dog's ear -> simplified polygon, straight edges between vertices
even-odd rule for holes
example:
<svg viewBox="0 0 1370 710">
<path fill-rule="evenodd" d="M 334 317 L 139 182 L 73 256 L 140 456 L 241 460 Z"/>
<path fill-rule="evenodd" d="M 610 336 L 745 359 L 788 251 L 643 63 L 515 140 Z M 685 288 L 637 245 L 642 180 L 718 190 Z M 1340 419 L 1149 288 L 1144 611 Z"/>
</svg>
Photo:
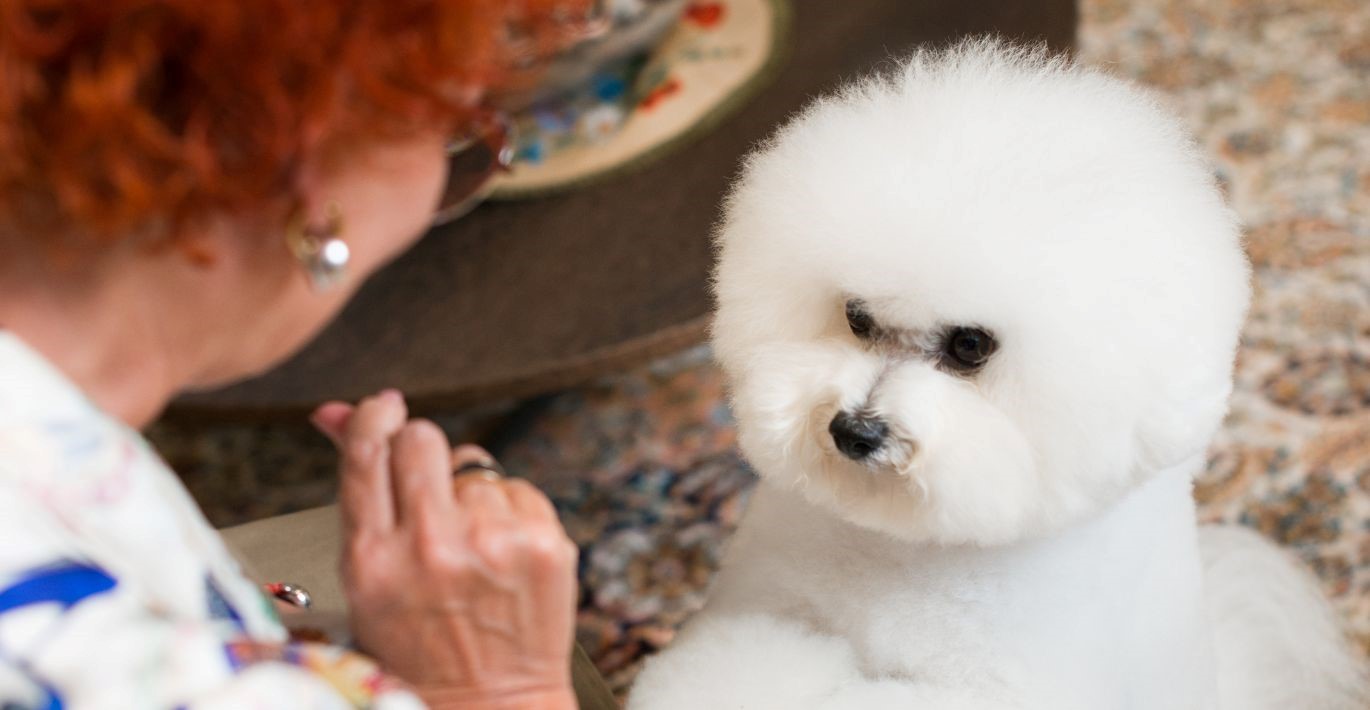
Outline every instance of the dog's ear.
<svg viewBox="0 0 1370 710">
<path fill-rule="evenodd" d="M 1189 380 L 1184 386 L 1160 394 L 1139 420 L 1135 433 L 1140 473 L 1148 474 L 1177 465 L 1196 456 L 1203 456 L 1228 410 L 1228 399 L 1232 389 L 1230 377 L 1207 377 L 1202 381 Z"/>
</svg>

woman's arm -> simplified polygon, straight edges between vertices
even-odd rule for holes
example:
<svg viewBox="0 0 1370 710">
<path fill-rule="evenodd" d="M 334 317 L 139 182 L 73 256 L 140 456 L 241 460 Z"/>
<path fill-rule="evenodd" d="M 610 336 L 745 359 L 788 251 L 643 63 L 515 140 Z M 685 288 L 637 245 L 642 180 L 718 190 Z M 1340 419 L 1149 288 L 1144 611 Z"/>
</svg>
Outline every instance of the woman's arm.
<svg viewBox="0 0 1370 710">
<path fill-rule="evenodd" d="M 161 476 L 172 477 L 120 431 L 55 425 L 60 447 L 34 430 L 0 428 L 0 703 L 32 707 L 133 706 L 302 707 L 420 707 L 419 700 L 372 660 L 333 645 L 284 643 L 284 632 L 261 617 L 270 604 L 241 579 L 215 579 L 197 545 L 212 542 L 212 532 L 184 529 L 204 522 L 170 511 Z M 561 529 L 549 502 L 526 483 L 462 478 L 454 487 L 446 441 L 426 424 L 405 425 L 402 401 L 362 407 L 341 436 L 346 439 L 344 501 L 349 517 L 348 588 L 357 612 L 352 620 L 357 639 L 436 708 L 574 708 L 568 671 L 574 608 L 575 549 Z M 399 427 L 378 443 L 398 413 Z"/>
<path fill-rule="evenodd" d="M 335 707 L 416 708 L 420 702 L 370 660 L 341 648 L 310 644 L 273 643 L 250 639 L 233 619 L 196 618 L 149 606 L 141 581 L 122 575 L 116 563 L 94 559 L 76 543 L 62 521 L 26 495 L 19 480 L 0 471 L 0 706 L 41 707 L 202 707 Z"/>
</svg>

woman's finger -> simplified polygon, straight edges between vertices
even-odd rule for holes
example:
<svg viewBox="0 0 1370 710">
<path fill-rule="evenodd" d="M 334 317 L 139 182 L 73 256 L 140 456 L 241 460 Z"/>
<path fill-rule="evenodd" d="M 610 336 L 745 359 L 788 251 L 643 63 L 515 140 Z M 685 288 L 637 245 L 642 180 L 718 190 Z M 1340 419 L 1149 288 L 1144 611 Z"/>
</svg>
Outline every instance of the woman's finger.
<svg viewBox="0 0 1370 710">
<path fill-rule="evenodd" d="M 554 507 L 550 500 L 530 482 L 522 479 L 507 479 L 504 483 L 505 492 L 515 515 L 524 520 L 542 522 L 553 522 L 559 520 Z"/>
<path fill-rule="evenodd" d="M 317 408 L 310 416 L 311 423 L 337 446 L 341 446 L 347 422 L 354 410 L 353 406 L 347 403 L 338 401 L 330 401 Z"/>
<path fill-rule="evenodd" d="M 339 496 L 345 530 L 361 529 L 388 530 L 395 525 L 395 510 L 390 477 L 389 440 L 405 425 L 407 412 L 402 396 L 395 390 L 387 390 L 377 395 L 364 399 L 355 409 L 346 423 L 342 440 L 342 477 Z"/>
<path fill-rule="evenodd" d="M 445 516 L 453 509 L 453 498 L 450 489 L 451 471 L 450 446 L 444 432 L 430 420 L 417 419 L 407 422 L 391 441 L 390 467 L 400 525 L 415 522 L 429 515 Z"/>
<path fill-rule="evenodd" d="M 503 488 L 502 482 L 485 473 L 475 472 L 458 475 L 452 483 L 452 493 L 458 508 L 474 517 L 484 516 L 493 517 L 507 517 L 512 515 L 511 504 Z"/>
<path fill-rule="evenodd" d="M 461 490 L 468 486 L 481 483 L 501 483 L 504 472 L 494 457 L 482 447 L 472 444 L 464 444 L 451 451 L 451 463 L 454 473 L 452 481 L 452 493 L 459 503 L 470 498 Z M 508 505 L 503 505 L 497 500 L 493 506 L 486 505 L 492 512 L 501 513 L 508 509 Z M 493 494 L 489 491 L 476 494 L 478 499 Z M 496 488 L 494 492 L 503 495 L 503 491 Z"/>
</svg>

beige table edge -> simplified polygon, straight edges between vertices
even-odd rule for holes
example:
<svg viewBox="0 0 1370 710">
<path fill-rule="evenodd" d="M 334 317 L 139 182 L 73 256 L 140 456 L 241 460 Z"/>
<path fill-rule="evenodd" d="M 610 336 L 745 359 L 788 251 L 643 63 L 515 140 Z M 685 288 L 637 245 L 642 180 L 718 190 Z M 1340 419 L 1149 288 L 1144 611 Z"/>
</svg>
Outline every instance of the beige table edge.
<svg viewBox="0 0 1370 710">
<path fill-rule="evenodd" d="M 265 582 L 289 582 L 303 586 L 310 592 L 314 603 L 311 613 L 324 620 L 323 626 L 330 626 L 346 618 L 346 604 L 337 570 L 341 547 L 341 528 L 336 506 L 328 506 L 254 522 L 220 531 L 228 545 L 254 579 Z M 573 678 L 580 707 L 585 710 L 612 710 L 619 707 L 603 680 L 581 648 L 577 645 L 573 662 Z"/>
</svg>

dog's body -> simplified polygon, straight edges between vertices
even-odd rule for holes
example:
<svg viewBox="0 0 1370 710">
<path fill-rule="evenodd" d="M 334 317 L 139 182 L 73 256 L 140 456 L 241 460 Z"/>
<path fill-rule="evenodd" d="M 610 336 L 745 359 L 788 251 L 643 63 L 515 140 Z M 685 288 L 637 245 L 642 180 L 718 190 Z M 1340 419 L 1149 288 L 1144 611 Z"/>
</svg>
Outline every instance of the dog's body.
<svg viewBox="0 0 1370 710">
<path fill-rule="evenodd" d="M 708 606 L 643 673 L 629 707 L 661 710 L 709 708 L 863 710 L 894 708 L 949 710 L 1097 710 L 1106 708 L 1261 710 L 1362 708 L 1356 701 L 1357 669 L 1338 641 L 1338 629 L 1307 576 L 1256 535 L 1235 529 L 1195 529 L 1188 470 L 1177 469 L 1160 476 L 1103 517 L 1057 537 L 993 548 L 916 546 L 892 540 L 821 512 L 795 494 L 761 483 L 735 540 Z M 1204 579 L 1205 564 L 1225 567 L 1220 579 Z"/>
<path fill-rule="evenodd" d="M 1180 126 L 1137 89 L 1036 53 L 1011 50 L 991 41 L 915 57 L 899 76 L 863 83 L 808 110 L 749 162 L 721 228 L 715 351 L 730 376 L 742 447 L 764 479 L 728 553 L 709 604 L 643 672 L 630 702 L 645 710 L 855 708 L 1209 709 L 1358 708 L 1362 679 L 1315 587 L 1304 573 L 1250 533 L 1196 528 L 1190 484 L 1226 408 L 1235 340 L 1248 299 L 1247 270 L 1236 224 Z"/>
<path fill-rule="evenodd" d="M 1181 710 L 1214 708 L 1215 684 L 1201 621 L 1200 575 L 1187 474 L 1179 470 L 1157 480 L 1102 518 L 1061 537 L 991 548 L 918 546 L 889 539 L 822 513 L 797 495 L 762 484 L 743 523 L 708 608 L 646 672 L 633 700 L 643 708 L 936 708 L 1032 708 L 1072 710 L 1131 707 Z"/>
</svg>

